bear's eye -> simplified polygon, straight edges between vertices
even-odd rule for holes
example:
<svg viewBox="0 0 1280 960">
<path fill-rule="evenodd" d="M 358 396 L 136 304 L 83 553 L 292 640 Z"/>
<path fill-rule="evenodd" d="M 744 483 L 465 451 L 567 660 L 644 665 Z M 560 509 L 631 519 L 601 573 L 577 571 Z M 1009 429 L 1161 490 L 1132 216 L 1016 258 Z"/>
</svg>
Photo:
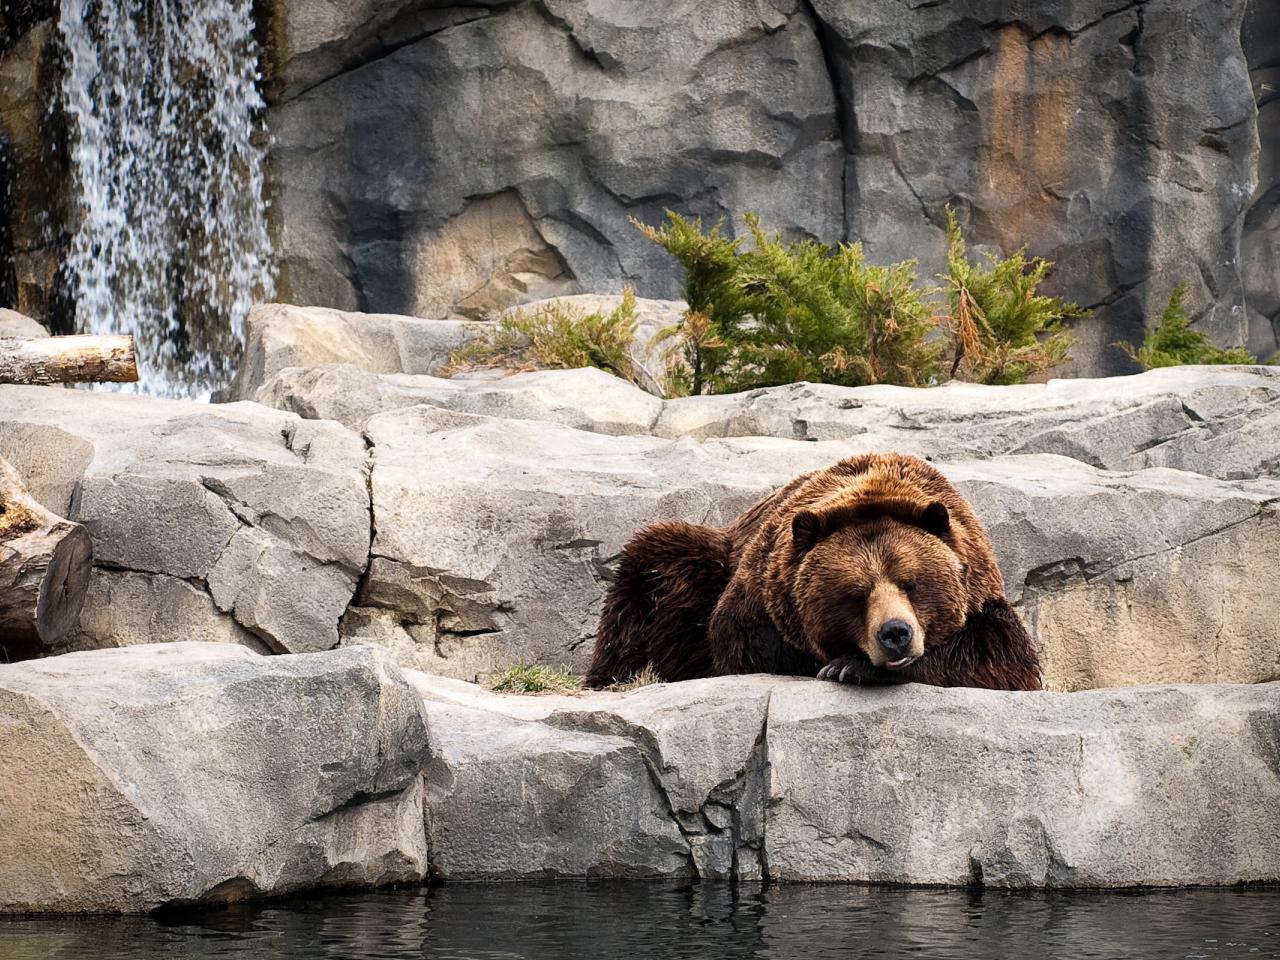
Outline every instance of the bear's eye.
<svg viewBox="0 0 1280 960">
<path fill-rule="evenodd" d="M 909 581 L 902 584 L 901 588 L 904 593 L 911 594 L 916 590 L 916 583 L 913 581 Z"/>
<path fill-rule="evenodd" d="M 854 591 L 849 594 L 850 602 L 855 605 L 863 605 L 867 600 L 867 593 L 858 591 Z"/>
</svg>

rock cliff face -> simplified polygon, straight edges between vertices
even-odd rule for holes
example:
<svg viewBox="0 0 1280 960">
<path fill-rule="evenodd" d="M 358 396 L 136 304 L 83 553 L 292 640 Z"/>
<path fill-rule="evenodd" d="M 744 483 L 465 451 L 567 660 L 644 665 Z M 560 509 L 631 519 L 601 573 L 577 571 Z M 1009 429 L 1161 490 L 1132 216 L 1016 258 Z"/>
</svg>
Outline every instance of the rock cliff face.
<svg viewBox="0 0 1280 960">
<path fill-rule="evenodd" d="M 839 0 L 685 0 L 640 4 L 611 0 L 360 0 L 342 5 L 305 0 L 265 0 L 260 6 L 271 147 L 273 222 L 283 300 L 340 309 L 466 317 L 540 297 L 634 285 L 643 296 L 676 296 L 679 271 L 626 220 L 658 220 L 667 206 L 711 219 L 752 209 L 789 235 L 864 241 L 874 261 L 916 256 L 926 277 L 941 265 L 943 210 L 950 202 L 977 244 L 1008 253 L 1021 245 L 1058 263 L 1051 289 L 1095 311 L 1081 326 L 1071 374 L 1123 373 L 1130 364 L 1111 342 L 1139 338 L 1177 284 L 1186 284 L 1199 324 L 1224 346 L 1243 342 L 1266 357 L 1280 344 L 1280 16 L 1266 0 L 1053 0 L 1011 8 L 994 0 L 843 3 Z M 0 16 L 0 178 L 10 186 L 0 218 L 0 298 L 56 328 L 70 315 L 59 271 L 70 218 L 66 133 L 57 111 L 56 3 L 15 3 Z"/>
<path fill-rule="evenodd" d="M 1280 282 L 1276 279 L 1280 262 L 1280 5 L 1253 0 L 1248 6 L 1242 35 L 1258 112 L 1257 125 L 1260 145 L 1257 186 L 1244 221 L 1241 248 L 1242 264 L 1250 319 L 1251 347 L 1264 355 L 1273 343 L 1280 343 Z"/>
<path fill-rule="evenodd" d="M 308 0 L 272 0 L 269 68 L 276 227 L 283 299 L 352 309 L 473 316 L 491 307 L 577 289 L 608 290 L 632 282 L 643 296 L 676 296 L 680 279 L 672 262 L 627 224 L 628 215 L 654 222 L 667 206 L 711 219 L 752 209 L 793 236 L 863 240 L 874 261 L 918 256 L 925 276 L 941 266 L 944 207 L 952 203 L 976 242 L 1007 253 L 1023 244 L 1058 263 L 1053 290 L 1095 310 L 1080 326 L 1076 372 L 1118 372 L 1129 362 L 1110 343 L 1139 337 L 1177 283 L 1186 284 L 1200 324 L 1220 342 L 1272 353 L 1280 310 L 1275 109 L 1280 37 L 1275 15 L 1260 0 L 1057 0 L 1011 8 L 994 0 L 844 3 L 837 0 L 688 0 L 643 4 L 601 0 L 488 0 L 460 6 L 402 0 L 331 7 Z"/>
</svg>

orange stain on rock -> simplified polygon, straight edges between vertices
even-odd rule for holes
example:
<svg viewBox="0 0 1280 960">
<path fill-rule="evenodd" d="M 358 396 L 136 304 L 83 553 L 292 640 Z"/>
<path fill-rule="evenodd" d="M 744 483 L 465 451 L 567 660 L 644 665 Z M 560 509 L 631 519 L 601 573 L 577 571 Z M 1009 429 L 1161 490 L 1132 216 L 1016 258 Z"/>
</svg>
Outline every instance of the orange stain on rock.
<svg viewBox="0 0 1280 960">
<path fill-rule="evenodd" d="M 1070 168 L 1069 156 L 1072 106 L 1078 96 L 1080 72 L 1072 67 L 1069 36 L 1051 32 L 1031 39 L 1021 26 L 1011 25 L 996 31 L 991 55 L 990 100 L 988 109 L 980 111 L 985 127 L 981 140 L 979 169 L 985 173 L 985 182 L 979 184 L 984 208 L 999 211 L 999 219 L 991 224 L 1007 253 L 1033 240 L 1043 226 L 1059 218 L 1063 182 Z"/>
</svg>

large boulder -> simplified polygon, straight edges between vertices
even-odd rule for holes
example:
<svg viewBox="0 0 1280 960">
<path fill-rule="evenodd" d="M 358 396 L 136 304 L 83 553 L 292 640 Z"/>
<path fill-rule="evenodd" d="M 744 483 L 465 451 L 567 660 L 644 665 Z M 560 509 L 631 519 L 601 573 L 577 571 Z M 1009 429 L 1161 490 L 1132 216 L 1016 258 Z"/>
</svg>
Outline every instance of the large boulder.
<svg viewBox="0 0 1280 960">
<path fill-rule="evenodd" d="M 462 7 L 365 0 L 340 6 L 308 0 L 268 3 L 272 204 L 285 298 L 337 307 L 445 316 L 578 290 L 616 290 L 631 282 L 642 296 L 676 296 L 681 283 L 677 264 L 627 223 L 629 215 L 654 224 L 668 207 L 713 221 L 753 210 L 789 236 L 865 242 L 871 262 L 917 257 L 925 279 L 944 267 L 944 207 L 954 207 L 975 247 L 1011 254 L 1021 246 L 1057 262 L 1051 288 L 1095 311 L 1079 325 L 1076 370 L 1095 374 L 1132 369 L 1114 340 L 1138 341 L 1179 283 L 1201 327 L 1224 344 L 1242 343 L 1249 327 L 1245 283 L 1261 346 L 1270 341 L 1280 283 L 1266 256 L 1275 249 L 1277 173 L 1265 134 L 1275 127 L 1269 88 L 1275 51 L 1267 3 L 1242 0 L 1051 0 L 1014 9 L 996 0 L 900 3 L 895 0 L 706 0 L 677 9 L 608 0 L 548 0 L 534 5 L 485 0 Z"/>
<path fill-rule="evenodd" d="M 1011 597 L 1037 639 L 1048 689 L 1069 690 L 1145 683 L 1252 682 L 1280 680 L 1280 607 L 1268 573 L 1280 560 L 1280 481 L 1274 479 L 1231 483 L 1158 467 L 1126 474 L 1100 471 L 1058 456 L 1026 456 L 940 466 L 973 505 L 991 536 Z"/>
<path fill-rule="evenodd" d="M 766 710 L 777 678 L 754 677 L 654 686 L 626 694 L 601 693 L 587 696 L 517 697 L 490 693 L 473 685 L 407 670 L 408 678 L 421 695 L 433 757 L 425 773 L 427 816 L 434 870 L 447 879 L 511 879 L 535 876 L 689 876 L 716 879 L 764 879 L 761 808 L 766 778 L 763 744 Z"/>
<path fill-rule="evenodd" d="M 770 702 L 766 743 L 771 778 L 765 846 L 771 876 L 783 879 L 990 885 L 1000 887 L 1099 887 L 1225 884 L 1269 880 L 1280 874 L 1280 836 L 1272 829 L 1280 810 L 1277 758 L 1280 684 L 1133 688 L 1064 695 L 911 687 L 852 690 L 815 682 L 778 688 Z"/>
<path fill-rule="evenodd" d="M 245 347 L 236 378 L 229 390 L 230 400 L 252 399 L 260 386 L 285 368 L 345 362 L 374 373 L 436 374 L 447 365 L 450 354 L 485 332 L 486 324 L 454 320 L 433 320 L 410 316 L 355 313 L 317 307 L 300 307 L 282 303 L 255 305 L 246 320 Z"/>
<path fill-rule="evenodd" d="M 247 322 L 245 357 L 229 395 L 234 399 L 251 399 L 314 418 L 334 418 L 356 428 L 374 412 L 423 401 L 413 400 L 420 387 L 428 398 L 443 388 L 434 375 L 445 371 L 460 348 L 495 329 L 492 323 L 341 312 L 336 310 L 273 304 L 254 307 Z M 636 366 L 636 379 L 651 393 L 662 394 L 666 334 L 683 316 L 684 302 L 634 298 L 635 336 L 630 351 Z M 610 314 L 622 304 L 622 295 L 581 294 L 540 300 L 518 308 L 528 314 L 545 310 L 565 311 L 581 316 L 593 313 Z M 472 380 L 500 379 L 508 371 L 480 369 L 459 375 Z"/>
<path fill-rule="evenodd" d="M 48 331 L 44 326 L 27 316 L 14 310 L 0 308 L 0 338 L 11 337 L 39 338 L 48 337 Z"/>
<path fill-rule="evenodd" d="M 483 417 L 423 406 L 375 415 L 365 429 L 374 450 L 372 560 L 354 605 L 342 622 L 343 640 L 387 643 L 410 666 L 466 679 L 523 660 L 585 668 L 612 560 L 635 529 L 663 518 L 722 525 L 795 474 L 884 446 L 874 435 L 815 442 L 756 437 L 696 440 L 596 434 L 553 424 Z M 1164 468 L 1111 473 L 1062 456 L 1038 454 L 939 464 L 974 506 L 991 534 L 1011 597 L 1037 635 L 1050 689 L 1149 682 L 1280 680 L 1275 628 L 1280 611 L 1270 572 L 1280 560 L 1280 480 L 1226 481 Z"/>
<path fill-rule="evenodd" d="M 370 527 L 365 445 L 359 436 L 333 423 L 306 420 L 254 404 L 210 405 L 108 393 L 89 394 L 55 387 L 0 387 L 0 454 L 21 473 L 33 495 L 52 511 L 85 524 L 94 540 L 95 568 L 74 648 L 196 638 L 244 641 L 292 652 L 326 649 L 338 643 L 338 623 L 368 562 Z"/>
<path fill-rule="evenodd" d="M 265 657 L 225 644 L 178 643 L 74 654 L 0 667 L 0 897 L 0 911 L 113 912 L 286 893 L 319 886 L 365 886 L 423 879 L 428 866 L 419 772 L 428 746 L 417 699 L 393 663 L 369 648 L 301 656 Z"/>
<path fill-rule="evenodd" d="M 681 872 L 688 864 L 688 850 L 659 786 L 653 782 L 642 748 L 626 737 L 580 733 L 508 717 L 468 705 L 428 700 L 424 709 L 429 721 L 431 760 L 424 772 L 432 870 L 445 880 L 518 879 L 534 876 L 663 876 Z"/>
<path fill-rule="evenodd" d="M 422 702 L 434 754 L 427 776 L 428 823 L 434 868 L 447 878 L 495 879 L 633 875 L 966 885 L 1016 888 L 1215 884 L 1276 880 L 1280 875 L 1280 773 L 1276 763 L 1280 684 L 1133 688 L 1073 694 L 1023 694 L 929 687 L 855 688 L 820 681 L 757 677 L 724 678 L 573 697 L 524 698 L 493 694 L 452 680 L 409 673 Z M 609 785 L 630 784 L 627 803 Z"/>
</svg>

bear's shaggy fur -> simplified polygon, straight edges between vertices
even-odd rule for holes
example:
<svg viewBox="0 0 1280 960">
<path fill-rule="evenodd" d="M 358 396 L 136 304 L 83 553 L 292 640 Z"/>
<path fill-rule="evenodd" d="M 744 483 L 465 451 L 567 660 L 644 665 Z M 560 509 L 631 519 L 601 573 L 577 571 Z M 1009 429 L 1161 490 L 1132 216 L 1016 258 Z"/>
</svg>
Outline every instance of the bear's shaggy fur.
<svg viewBox="0 0 1280 960">
<path fill-rule="evenodd" d="M 1017 690 L 1041 689 L 1041 670 L 1029 636 L 1007 600 L 990 541 L 968 503 L 934 467 L 917 458 L 895 454 L 867 454 L 797 478 L 721 529 L 671 521 L 643 529 L 625 546 L 603 608 L 588 686 L 599 687 L 628 679 L 649 665 L 663 681 L 756 672 L 814 676 L 857 684 L 922 682 L 935 685 Z"/>
</svg>

